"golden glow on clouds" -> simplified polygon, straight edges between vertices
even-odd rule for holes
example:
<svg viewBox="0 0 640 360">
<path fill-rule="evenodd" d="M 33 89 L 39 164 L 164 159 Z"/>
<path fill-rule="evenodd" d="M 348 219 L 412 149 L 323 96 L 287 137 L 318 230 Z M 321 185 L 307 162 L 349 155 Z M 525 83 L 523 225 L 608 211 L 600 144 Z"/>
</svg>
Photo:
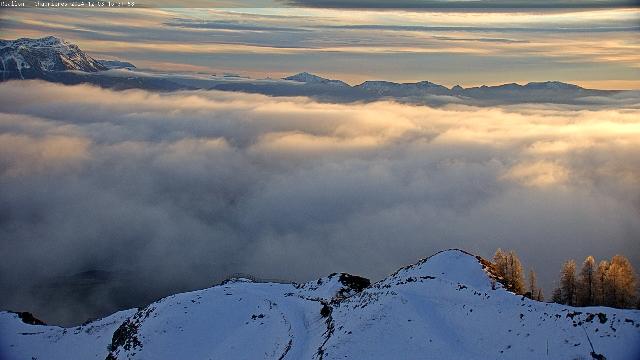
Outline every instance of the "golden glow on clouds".
<svg viewBox="0 0 640 360">
<path fill-rule="evenodd" d="M 4 133 L 0 135 L 0 153 L 2 153 L 3 166 L 1 175 L 6 176 L 24 176 L 33 172 L 42 172 L 62 170 L 78 166 L 89 157 L 88 152 L 90 140 L 83 138 L 68 136 L 50 135 L 43 137 L 34 137 L 16 134 Z"/>
<path fill-rule="evenodd" d="M 372 272 L 386 264 L 449 247 L 475 247 L 488 253 L 507 240 L 536 252 L 534 258 L 549 257 L 544 249 L 564 249 L 557 262 L 577 248 L 595 248 L 602 258 L 613 250 L 638 255 L 640 175 L 640 104 L 637 97 L 611 96 L 599 106 L 541 104 L 493 107 L 447 106 L 435 108 L 387 102 L 330 105 L 305 98 L 279 98 L 231 92 L 199 91 L 157 93 L 138 90 L 114 91 L 83 85 L 71 86 L 35 81 L 0 82 L 0 176 L 6 209 L 15 209 L 3 229 L 15 233 L 16 244 L 26 244 L 4 259 L 18 259 L 2 268 L 31 275 L 34 262 L 53 270 L 62 256 L 74 254 L 73 263 L 78 263 L 78 249 L 94 248 L 107 258 L 124 258 L 125 266 L 137 266 L 158 279 L 158 268 L 198 275 L 203 272 L 199 264 L 221 264 L 220 273 L 227 271 L 227 264 L 248 264 L 253 271 L 281 268 L 287 262 L 310 278 L 308 258 L 327 253 L 327 269 L 340 257 L 348 266 L 361 257 Z M 128 261 L 132 243 L 143 251 L 133 259 L 161 259 L 149 265 Z M 115 222 L 126 232 L 113 231 Z M 330 272 L 316 265 L 317 274 Z"/>
<path fill-rule="evenodd" d="M 271 133 L 264 136 L 261 139 L 252 149 L 257 154 L 262 154 L 269 153 L 301 158 L 308 156 L 325 156 L 333 154 L 348 154 L 353 151 L 373 150 L 380 145 L 380 139 L 373 136 L 360 136 L 352 138 L 348 138 L 312 135 L 294 132 L 286 133 Z"/>
<path fill-rule="evenodd" d="M 102 52 L 160 52 L 178 54 L 208 54 L 221 53 L 226 54 L 230 53 L 239 54 L 290 54 L 332 52 L 350 53 L 354 54 L 409 53 L 422 54 L 437 53 L 484 54 L 489 54 L 491 50 L 478 48 L 474 49 L 460 46 L 451 46 L 435 48 L 398 46 L 349 46 L 317 47 L 280 47 L 226 43 L 206 44 L 186 44 L 178 42 L 133 43 L 114 41 L 94 41 L 91 46 L 93 51 Z"/>
<path fill-rule="evenodd" d="M 520 163 L 511 168 L 504 176 L 505 179 L 513 180 L 521 183 L 527 186 L 532 186 L 541 187 L 561 184 L 568 179 L 569 174 L 567 169 L 552 162 L 546 161 L 539 161 L 532 163 Z"/>
<path fill-rule="evenodd" d="M 586 163 L 575 159 L 590 154 L 606 154 L 607 158 L 617 153 L 640 153 L 640 110 L 636 102 L 614 108 L 577 109 L 573 106 L 545 105 L 525 105 L 483 108 L 455 105 L 438 108 L 406 105 L 390 102 L 377 102 L 366 104 L 330 104 L 318 103 L 305 98 L 273 98 L 257 95 L 204 91 L 169 94 L 157 94 L 140 91 L 115 92 L 84 86 L 67 87 L 45 83 L 19 82 L 0 85 L 4 102 L 19 104 L 24 107 L 45 106 L 49 102 L 65 102 L 97 111 L 131 112 L 126 122 L 147 122 L 145 114 L 161 114 L 177 119 L 203 117 L 192 124 L 225 124 L 230 115 L 238 128 L 250 129 L 257 137 L 243 150 L 237 149 L 223 136 L 202 136 L 182 138 L 176 141 L 144 145 L 147 151 L 161 145 L 170 161 L 206 154 L 243 151 L 256 157 L 298 159 L 366 157 L 410 149 L 412 153 L 427 157 L 451 148 L 465 157 L 477 151 L 495 153 L 495 158 L 503 169 L 500 179 L 528 186 L 542 187 L 582 181 L 582 173 L 592 172 L 640 185 L 640 171 L 624 161 Z M 10 156 L 11 172 L 81 163 L 91 158 L 92 141 L 75 126 L 59 127 L 43 120 L 2 116 L 0 123 L 5 127 L 18 126 L 40 136 L 4 133 L 1 141 L 3 157 Z M 127 140 L 125 149 L 134 146 Z"/>
<path fill-rule="evenodd" d="M 637 9 L 608 9 L 574 10 L 532 11 L 510 11 L 506 12 L 496 11 L 402 11 L 386 10 L 382 11 L 370 10 L 328 9 L 316 9 L 312 8 L 296 9 L 277 8 L 275 9 L 234 9 L 231 13 L 238 18 L 244 15 L 254 15 L 263 16 L 276 15 L 282 17 L 274 20 L 283 23 L 287 17 L 291 16 L 293 20 L 300 20 L 303 24 L 310 20 L 315 23 L 361 25 L 373 24 L 390 25 L 443 26 L 510 26 L 556 24 L 560 23 L 569 24 L 590 24 L 608 21 L 612 19 L 627 20 L 637 19 L 638 15 Z M 218 10 L 209 10 L 209 14 L 223 14 L 227 12 Z"/>
</svg>

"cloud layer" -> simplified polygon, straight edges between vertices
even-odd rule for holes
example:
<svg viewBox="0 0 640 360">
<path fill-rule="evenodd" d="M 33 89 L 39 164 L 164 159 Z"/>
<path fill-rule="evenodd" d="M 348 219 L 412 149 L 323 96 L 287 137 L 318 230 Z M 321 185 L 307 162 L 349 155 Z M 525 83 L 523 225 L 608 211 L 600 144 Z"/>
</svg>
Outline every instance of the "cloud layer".
<svg viewBox="0 0 640 360">
<path fill-rule="evenodd" d="M 86 86 L 65 86 L 39 82 L 21 81 L 0 84 L 0 236 L 0 285 L 3 290 L 2 308 L 31 304 L 55 322 L 75 319 L 72 314 L 60 314 L 33 299 L 29 289 L 51 279 L 93 269 L 128 272 L 147 293 L 160 294 L 169 289 L 205 286 L 238 271 L 265 277 L 305 281 L 338 270 L 379 278 L 406 264 L 444 248 L 461 247 L 488 257 L 499 246 L 518 250 L 527 266 L 535 267 L 546 286 L 550 286 L 563 259 L 591 254 L 601 258 L 624 252 L 637 267 L 640 256 L 640 113 L 637 106 L 613 110 L 539 105 L 491 108 L 449 106 L 438 109 L 385 102 L 349 105 L 322 104 L 303 98 L 271 98 L 255 95 L 206 91 L 160 94 L 137 91 L 114 92 Z"/>
<path fill-rule="evenodd" d="M 632 0 L 541 0 L 534 2 L 522 0 L 478 0 L 474 1 L 462 0 L 403 0 L 395 1 L 373 0 L 286 0 L 287 3 L 302 6 L 306 6 L 326 8 L 380 8 L 403 9 L 436 9 L 440 8 L 447 9 L 488 8 L 515 9 L 522 9 L 541 8 L 545 9 L 564 8 L 573 8 L 632 7 L 638 5 Z"/>
</svg>

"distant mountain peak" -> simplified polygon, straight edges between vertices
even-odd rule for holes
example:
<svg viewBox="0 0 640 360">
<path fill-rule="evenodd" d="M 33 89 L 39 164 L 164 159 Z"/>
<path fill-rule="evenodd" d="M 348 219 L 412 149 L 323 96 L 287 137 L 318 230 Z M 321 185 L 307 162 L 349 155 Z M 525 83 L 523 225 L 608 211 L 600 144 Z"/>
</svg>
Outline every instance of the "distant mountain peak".
<svg viewBox="0 0 640 360">
<path fill-rule="evenodd" d="M 27 43 L 32 43 L 34 44 L 39 43 L 40 45 L 47 46 L 61 44 L 69 44 L 62 37 L 54 36 L 48 36 L 41 38 L 37 39 L 27 38 L 20 38 L 15 41 L 21 41 Z"/>
<path fill-rule="evenodd" d="M 582 87 L 574 84 L 566 83 L 558 81 L 547 81 L 543 82 L 530 82 L 523 86 L 532 89 L 554 89 L 565 90 L 569 89 L 573 90 L 582 89 Z"/>
<path fill-rule="evenodd" d="M 444 93 L 449 92 L 449 89 L 444 86 L 425 80 L 417 82 L 401 83 L 379 80 L 369 80 L 358 85 L 355 87 L 368 91 L 375 92 L 382 95 L 393 95 L 398 93 L 398 92 L 406 94 L 419 94 L 428 91 L 436 93 Z"/>
<path fill-rule="evenodd" d="M 398 86 L 402 84 L 385 80 L 367 80 L 356 86 L 360 87 L 377 86 Z"/>
<path fill-rule="evenodd" d="M 283 78 L 283 80 L 287 80 L 310 84 L 325 84 L 343 86 L 350 86 L 344 82 L 340 80 L 327 79 L 305 71 L 288 77 Z"/>
<path fill-rule="evenodd" d="M 33 78 L 42 77 L 43 73 L 49 72 L 74 70 L 88 72 L 95 72 L 108 69 L 107 67 L 83 52 L 77 45 L 70 43 L 59 37 L 53 36 L 48 36 L 41 38 L 21 38 L 14 40 L 0 40 L 0 70 L 3 74 L 3 79 L 12 78 Z"/>
</svg>

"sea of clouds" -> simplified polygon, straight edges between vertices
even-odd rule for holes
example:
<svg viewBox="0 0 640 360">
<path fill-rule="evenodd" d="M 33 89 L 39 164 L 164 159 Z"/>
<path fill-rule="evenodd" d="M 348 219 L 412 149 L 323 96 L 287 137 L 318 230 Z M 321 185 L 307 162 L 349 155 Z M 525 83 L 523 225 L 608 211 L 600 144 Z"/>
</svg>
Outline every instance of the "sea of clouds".
<svg viewBox="0 0 640 360">
<path fill-rule="evenodd" d="M 640 111 L 636 103 L 586 108 L 556 105 L 524 105 L 482 108 L 454 105 L 435 108 L 386 102 L 347 105 L 320 103 L 304 98 L 272 98 L 260 95 L 207 91 L 157 94 L 138 90 L 115 91 L 86 86 L 66 86 L 34 81 L 0 83 L 0 254 L 1 308 L 29 310 L 55 322 L 68 323 L 96 313 L 94 308 L 80 314 L 36 298 L 34 287 L 87 270 L 125 271 L 141 293 L 165 294 L 172 289 L 188 289 L 210 285 L 237 271 L 262 277 L 304 281 L 342 270 L 378 279 L 404 265 L 443 249 L 457 247 L 489 257 L 497 247 L 517 250 L 527 268 L 534 267 L 549 293 L 564 258 L 582 259 L 590 253 L 601 259 L 622 252 L 637 266 L 640 260 Z"/>
</svg>

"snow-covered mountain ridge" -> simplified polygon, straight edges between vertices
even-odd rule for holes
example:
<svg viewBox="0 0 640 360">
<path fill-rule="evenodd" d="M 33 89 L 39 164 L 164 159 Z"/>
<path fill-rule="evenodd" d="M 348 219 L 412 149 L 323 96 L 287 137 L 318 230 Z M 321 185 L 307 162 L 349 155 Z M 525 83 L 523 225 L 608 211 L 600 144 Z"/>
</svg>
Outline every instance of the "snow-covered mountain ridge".
<svg viewBox="0 0 640 360">
<path fill-rule="evenodd" d="M 38 79 L 71 85 L 76 84 L 93 84 L 104 88 L 123 89 L 142 89 L 154 91 L 213 90 L 263 94 L 270 96 L 306 96 L 322 102 L 339 103 L 364 102 L 383 100 L 437 106 L 452 103 L 480 106 L 526 103 L 589 104 L 598 106 L 609 103 L 603 98 L 637 99 L 637 92 L 625 91 L 587 89 L 576 85 L 556 81 L 532 82 L 522 85 L 514 83 L 486 86 L 464 87 L 457 85 L 450 88 L 430 81 L 407 82 L 401 83 L 377 80 L 368 80 L 352 86 L 341 80 L 325 78 L 308 72 L 303 72 L 280 79 L 255 79 L 247 77 L 222 76 L 200 73 L 167 73 L 157 70 L 140 70 L 130 63 L 120 60 L 105 60 L 95 59 L 83 52 L 78 46 L 53 36 L 38 39 L 0 40 L 0 81 L 30 79 Z"/>
<path fill-rule="evenodd" d="M 15 40 L 0 40 L 0 69 L 3 73 L 3 79 L 14 78 L 36 78 L 44 72 L 63 71 L 73 70 L 87 72 L 97 72 L 108 68 L 83 52 L 77 45 L 69 43 L 60 38 L 53 36 L 38 39 L 22 38 Z"/>
<path fill-rule="evenodd" d="M 348 84 L 340 80 L 336 80 L 328 79 L 306 72 L 302 72 L 288 77 L 283 78 L 283 80 L 287 80 L 292 81 L 309 84 L 321 84 L 339 86 L 349 86 Z"/>
<path fill-rule="evenodd" d="M 374 284 L 363 278 L 345 274 L 335 274 L 304 284 L 261 282 L 237 279 L 207 289 L 170 296 L 142 308 L 122 311 L 105 318 L 74 328 L 26 324 L 17 313 L 0 312 L 0 358 L 6 359 L 378 359 L 638 359 L 640 349 L 640 311 L 599 307 L 577 308 L 533 301 L 506 291 L 492 278 L 490 262 L 459 250 L 447 250 L 405 268 Z"/>
<path fill-rule="evenodd" d="M 447 93 L 450 92 L 458 92 L 466 90 L 484 89 L 507 90 L 578 90 L 583 89 L 577 85 L 556 81 L 534 82 L 530 82 L 524 85 L 514 83 L 492 86 L 483 85 L 479 87 L 474 87 L 466 88 L 456 85 L 450 89 L 442 85 L 427 81 L 401 83 L 379 80 L 368 80 L 352 87 L 354 88 L 383 94 L 394 91 L 423 91 Z M 327 79 L 308 72 L 301 72 L 282 79 L 286 80 L 309 84 L 325 84 L 338 85 L 350 87 L 351 86 L 341 80 Z"/>
<path fill-rule="evenodd" d="M 14 40 L 0 40 L 0 70 L 3 74 L 3 80 L 17 78 L 43 78 L 46 72 L 50 72 L 74 70 L 89 73 L 117 68 L 136 68 L 133 64 L 125 61 L 113 60 L 97 60 L 86 54 L 76 45 L 54 35 L 41 38 L 21 38 Z M 576 85 L 557 81 L 533 82 L 521 85 L 515 83 L 492 86 L 484 86 L 464 88 L 457 85 L 450 89 L 444 86 L 428 81 L 401 83 L 387 81 L 369 80 L 357 85 L 352 86 L 340 80 L 329 79 L 307 72 L 302 72 L 282 79 L 283 80 L 314 85 L 327 85 L 365 90 L 383 95 L 395 95 L 399 91 L 412 93 L 420 91 L 437 94 L 455 94 L 461 91 L 470 90 L 523 90 L 527 91 L 570 90 L 575 91 L 583 89 Z"/>
</svg>

